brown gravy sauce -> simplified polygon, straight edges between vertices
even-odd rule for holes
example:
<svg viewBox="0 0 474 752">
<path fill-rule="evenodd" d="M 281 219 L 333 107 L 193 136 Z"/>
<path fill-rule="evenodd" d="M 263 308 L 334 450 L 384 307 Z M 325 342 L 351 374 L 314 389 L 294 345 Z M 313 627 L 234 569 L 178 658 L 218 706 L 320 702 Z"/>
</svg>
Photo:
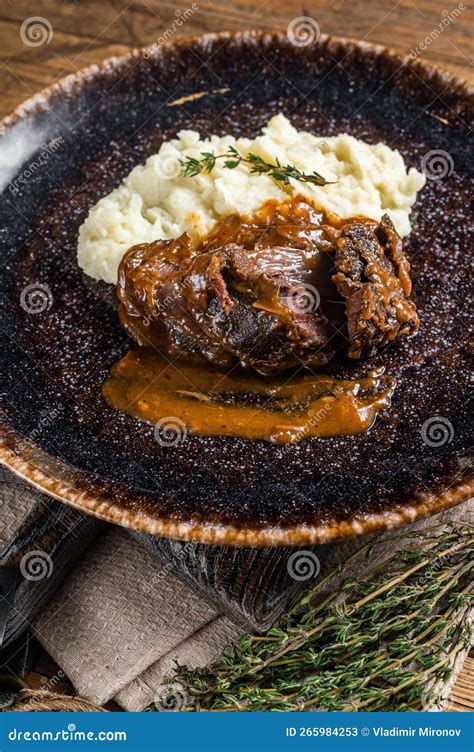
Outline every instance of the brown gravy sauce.
<svg viewBox="0 0 474 752">
<path fill-rule="evenodd" d="M 295 443 L 305 438 L 358 434 L 368 430 L 374 422 L 379 411 L 389 406 L 395 381 L 383 375 L 383 369 L 370 372 L 367 377 L 356 380 L 343 380 L 324 375 L 316 376 L 308 372 L 264 377 L 236 370 L 226 374 L 209 366 L 178 361 L 171 363 L 151 348 L 141 347 L 129 352 L 115 364 L 103 386 L 103 394 L 107 402 L 114 408 L 153 424 L 177 417 L 191 434 L 202 436 L 226 435 L 248 439 L 261 439 L 280 444 Z"/>
</svg>

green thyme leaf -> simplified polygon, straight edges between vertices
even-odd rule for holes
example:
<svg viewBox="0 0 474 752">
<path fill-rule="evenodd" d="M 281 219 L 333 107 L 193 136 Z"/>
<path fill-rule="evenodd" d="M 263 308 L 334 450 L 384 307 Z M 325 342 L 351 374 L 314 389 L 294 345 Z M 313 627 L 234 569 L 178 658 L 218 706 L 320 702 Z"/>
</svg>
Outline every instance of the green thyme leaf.
<svg viewBox="0 0 474 752">
<path fill-rule="evenodd" d="M 249 153 L 243 157 L 234 146 L 229 145 L 226 154 L 216 155 L 212 152 L 201 152 L 201 159 L 190 157 L 180 160 L 181 168 L 181 175 L 185 177 L 193 177 L 203 172 L 210 173 L 215 167 L 217 160 L 224 159 L 223 166 L 228 169 L 234 169 L 243 163 L 251 166 L 250 173 L 260 175 L 265 174 L 270 176 L 275 182 L 289 185 L 291 180 L 322 186 L 330 184 L 324 177 L 315 171 L 311 173 L 304 173 L 295 166 L 290 164 L 282 165 L 277 157 L 275 163 L 268 162 L 258 155 L 253 153 Z"/>
</svg>

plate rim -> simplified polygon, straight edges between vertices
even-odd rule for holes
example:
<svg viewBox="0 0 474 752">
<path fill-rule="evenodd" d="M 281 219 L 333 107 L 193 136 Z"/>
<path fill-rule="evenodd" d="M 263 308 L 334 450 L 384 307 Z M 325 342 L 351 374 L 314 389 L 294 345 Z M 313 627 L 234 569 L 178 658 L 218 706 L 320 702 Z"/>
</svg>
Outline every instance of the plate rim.
<svg viewBox="0 0 474 752">
<path fill-rule="evenodd" d="M 228 524 L 206 523 L 182 523 L 143 512 L 135 512 L 116 504 L 105 496 L 79 491 L 63 477 L 75 469 L 31 443 L 26 445 L 21 434 L 0 422 L 0 463 L 37 490 L 80 511 L 88 513 L 107 522 L 154 535 L 215 545 L 248 546 L 254 547 L 273 546 L 295 546 L 321 544 L 371 533 L 379 533 L 451 508 L 474 495 L 474 475 L 453 484 L 441 494 L 418 493 L 413 499 L 391 509 L 370 515 L 356 514 L 348 521 L 334 521 L 319 525 L 243 527 Z M 251 39 L 261 42 L 288 39 L 285 32 L 262 30 L 244 30 L 232 32 L 225 31 L 176 37 L 163 43 L 136 48 L 125 54 L 108 58 L 64 77 L 31 96 L 0 120 L 0 136 L 27 116 L 47 108 L 50 97 L 57 93 L 70 93 L 74 87 L 121 66 L 125 67 L 134 59 L 142 57 L 147 53 L 149 58 L 158 57 L 167 49 L 224 39 L 241 41 Z M 401 63 L 414 71 L 425 82 L 437 79 L 446 88 L 451 89 L 463 99 L 474 99 L 474 86 L 439 67 L 382 45 L 350 38 L 323 34 L 312 44 L 329 52 L 331 48 L 363 55 L 372 54 L 390 61 Z M 45 467 L 39 467 L 27 457 L 27 445 Z M 43 469 L 49 465 L 61 468 L 62 479 Z M 10 445 L 17 438 L 24 452 L 16 452 Z"/>
<path fill-rule="evenodd" d="M 39 491 L 80 511 L 85 512 L 112 524 L 161 537 L 214 545 L 227 545 L 239 547 L 260 547 L 293 546 L 324 544 L 361 535 L 380 533 L 446 510 L 467 500 L 474 495 L 474 475 L 450 487 L 441 494 L 419 493 L 412 501 L 377 514 L 365 515 L 356 514 L 348 521 L 335 522 L 325 525 L 302 525 L 285 528 L 280 526 L 245 527 L 241 528 L 229 524 L 178 522 L 165 518 L 155 517 L 143 512 L 133 512 L 104 495 L 87 493 L 77 489 L 63 477 L 55 477 L 9 447 L 3 439 L 4 428 L 0 425 L 0 462 L 17 476 Z M 36 447 L 32 446 L 35 455 L 45 464 L 58 468 L 58 475 L 69 474 L 74 470 L 72 466 Z M 7 433 L 19 436 L 11 428 Z"/>
</svg>

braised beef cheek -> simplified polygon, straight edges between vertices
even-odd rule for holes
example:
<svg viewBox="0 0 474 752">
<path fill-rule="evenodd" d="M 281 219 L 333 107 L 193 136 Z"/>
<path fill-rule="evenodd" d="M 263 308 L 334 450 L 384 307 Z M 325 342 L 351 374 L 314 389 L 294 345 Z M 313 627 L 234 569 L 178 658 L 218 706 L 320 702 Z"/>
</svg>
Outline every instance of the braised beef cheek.
<svg viewBox="0 0 474 752">
<path fill-rule="evenodd" d="M 402 250 L 402 243 L 388 216 L 384 215 L 379 225 L 375 228 L 355 222 L 345 225 L 337 241 L 335 264 L 337 271 L 333 278 L 339 292 L 346 300 L 347 328 L 350 344 L 347 354 L 354 358 L 373 355 L 382 347 L 398 337 L 414 333 L 419 325 L 415 304 L 410 300 L 411 282 L 409 275 L 409 264 Z"/>
<path fill-rule="evenodd" d="M 379 223 L 365 218 L 342 220 L 335 215 L 318 212 L 300 197 L 281 204 L 269 202 L 259 211 L 248 217 L 230 216 L 220 221 L 206 239 L 195 249 L 187 233 L 174 240 L 139 245 L 130 249 L 121 262 L 118 281 L 119 313 L 123 325 L 140 344 L 153 345 L 175 357 L 186 356 L 222 367 L 239 364 L 267 375 L 297 365 L 319 366 L 328 362 L 336 352 L 342 351 L 355 358 L 368 355 L 397 337 L 414 333 L 419 324 L 414 303 L 409 300 L 410 289 L 409 266 L 402 249 L 401 241 L 387 215 Z"/>
</svg>

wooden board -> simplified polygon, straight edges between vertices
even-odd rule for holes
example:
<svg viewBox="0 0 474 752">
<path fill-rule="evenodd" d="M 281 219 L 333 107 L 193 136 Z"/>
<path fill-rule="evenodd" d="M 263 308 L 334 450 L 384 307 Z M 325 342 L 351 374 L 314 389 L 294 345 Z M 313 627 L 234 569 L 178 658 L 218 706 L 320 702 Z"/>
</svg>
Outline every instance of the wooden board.
<svg viewBox="0 0 474 752">
<path fill-rule="evenodd" d="M 15 0 L 15 3 L 1 3 L 0 16 L 0 117 L 6 115 L 25 99 L 64 76 L 113 55 L 123 54 L 132 48 L 154 43 L 179 34 L 196 34 L 200 32 L 257 28 L 285 30 L 291 20 L 310 14 L 323 33 L 362 39 L 416 54 L 423 60 L 437 64 L 474 84 L 472 33 L 474 10 L 461 3 L 446 7 L 444 0 L 389 0 L 314 0 L 308 10 L 294 0 L 207 0 L 194 4 L 186 0 L 138 0 L 132 3 L 127 0 L 65 0 L 60 3 L 55 0 Z M 459 711 L 474 710 L 474 657 L 467 661 L 453 691 L 450 709 Z M 41 44 L 36 44 L 40 38 L 32 36 L 28 41 L 29 18 L 38 16 L 44 19 L 45 35 Z M 32 685 L 41 686 L 48 681 L 48 672 L 38 666 L 35 673 L 28 677 Z"/>
<path fill-rule="evenodd" d="M 474 710 L 474 653 L 471 653 L 471 657 L 467 658 L 456 682 L 450 697 L 450 701 L 446 708 L 447 711 L 466 712 Z"/>
</svg>

